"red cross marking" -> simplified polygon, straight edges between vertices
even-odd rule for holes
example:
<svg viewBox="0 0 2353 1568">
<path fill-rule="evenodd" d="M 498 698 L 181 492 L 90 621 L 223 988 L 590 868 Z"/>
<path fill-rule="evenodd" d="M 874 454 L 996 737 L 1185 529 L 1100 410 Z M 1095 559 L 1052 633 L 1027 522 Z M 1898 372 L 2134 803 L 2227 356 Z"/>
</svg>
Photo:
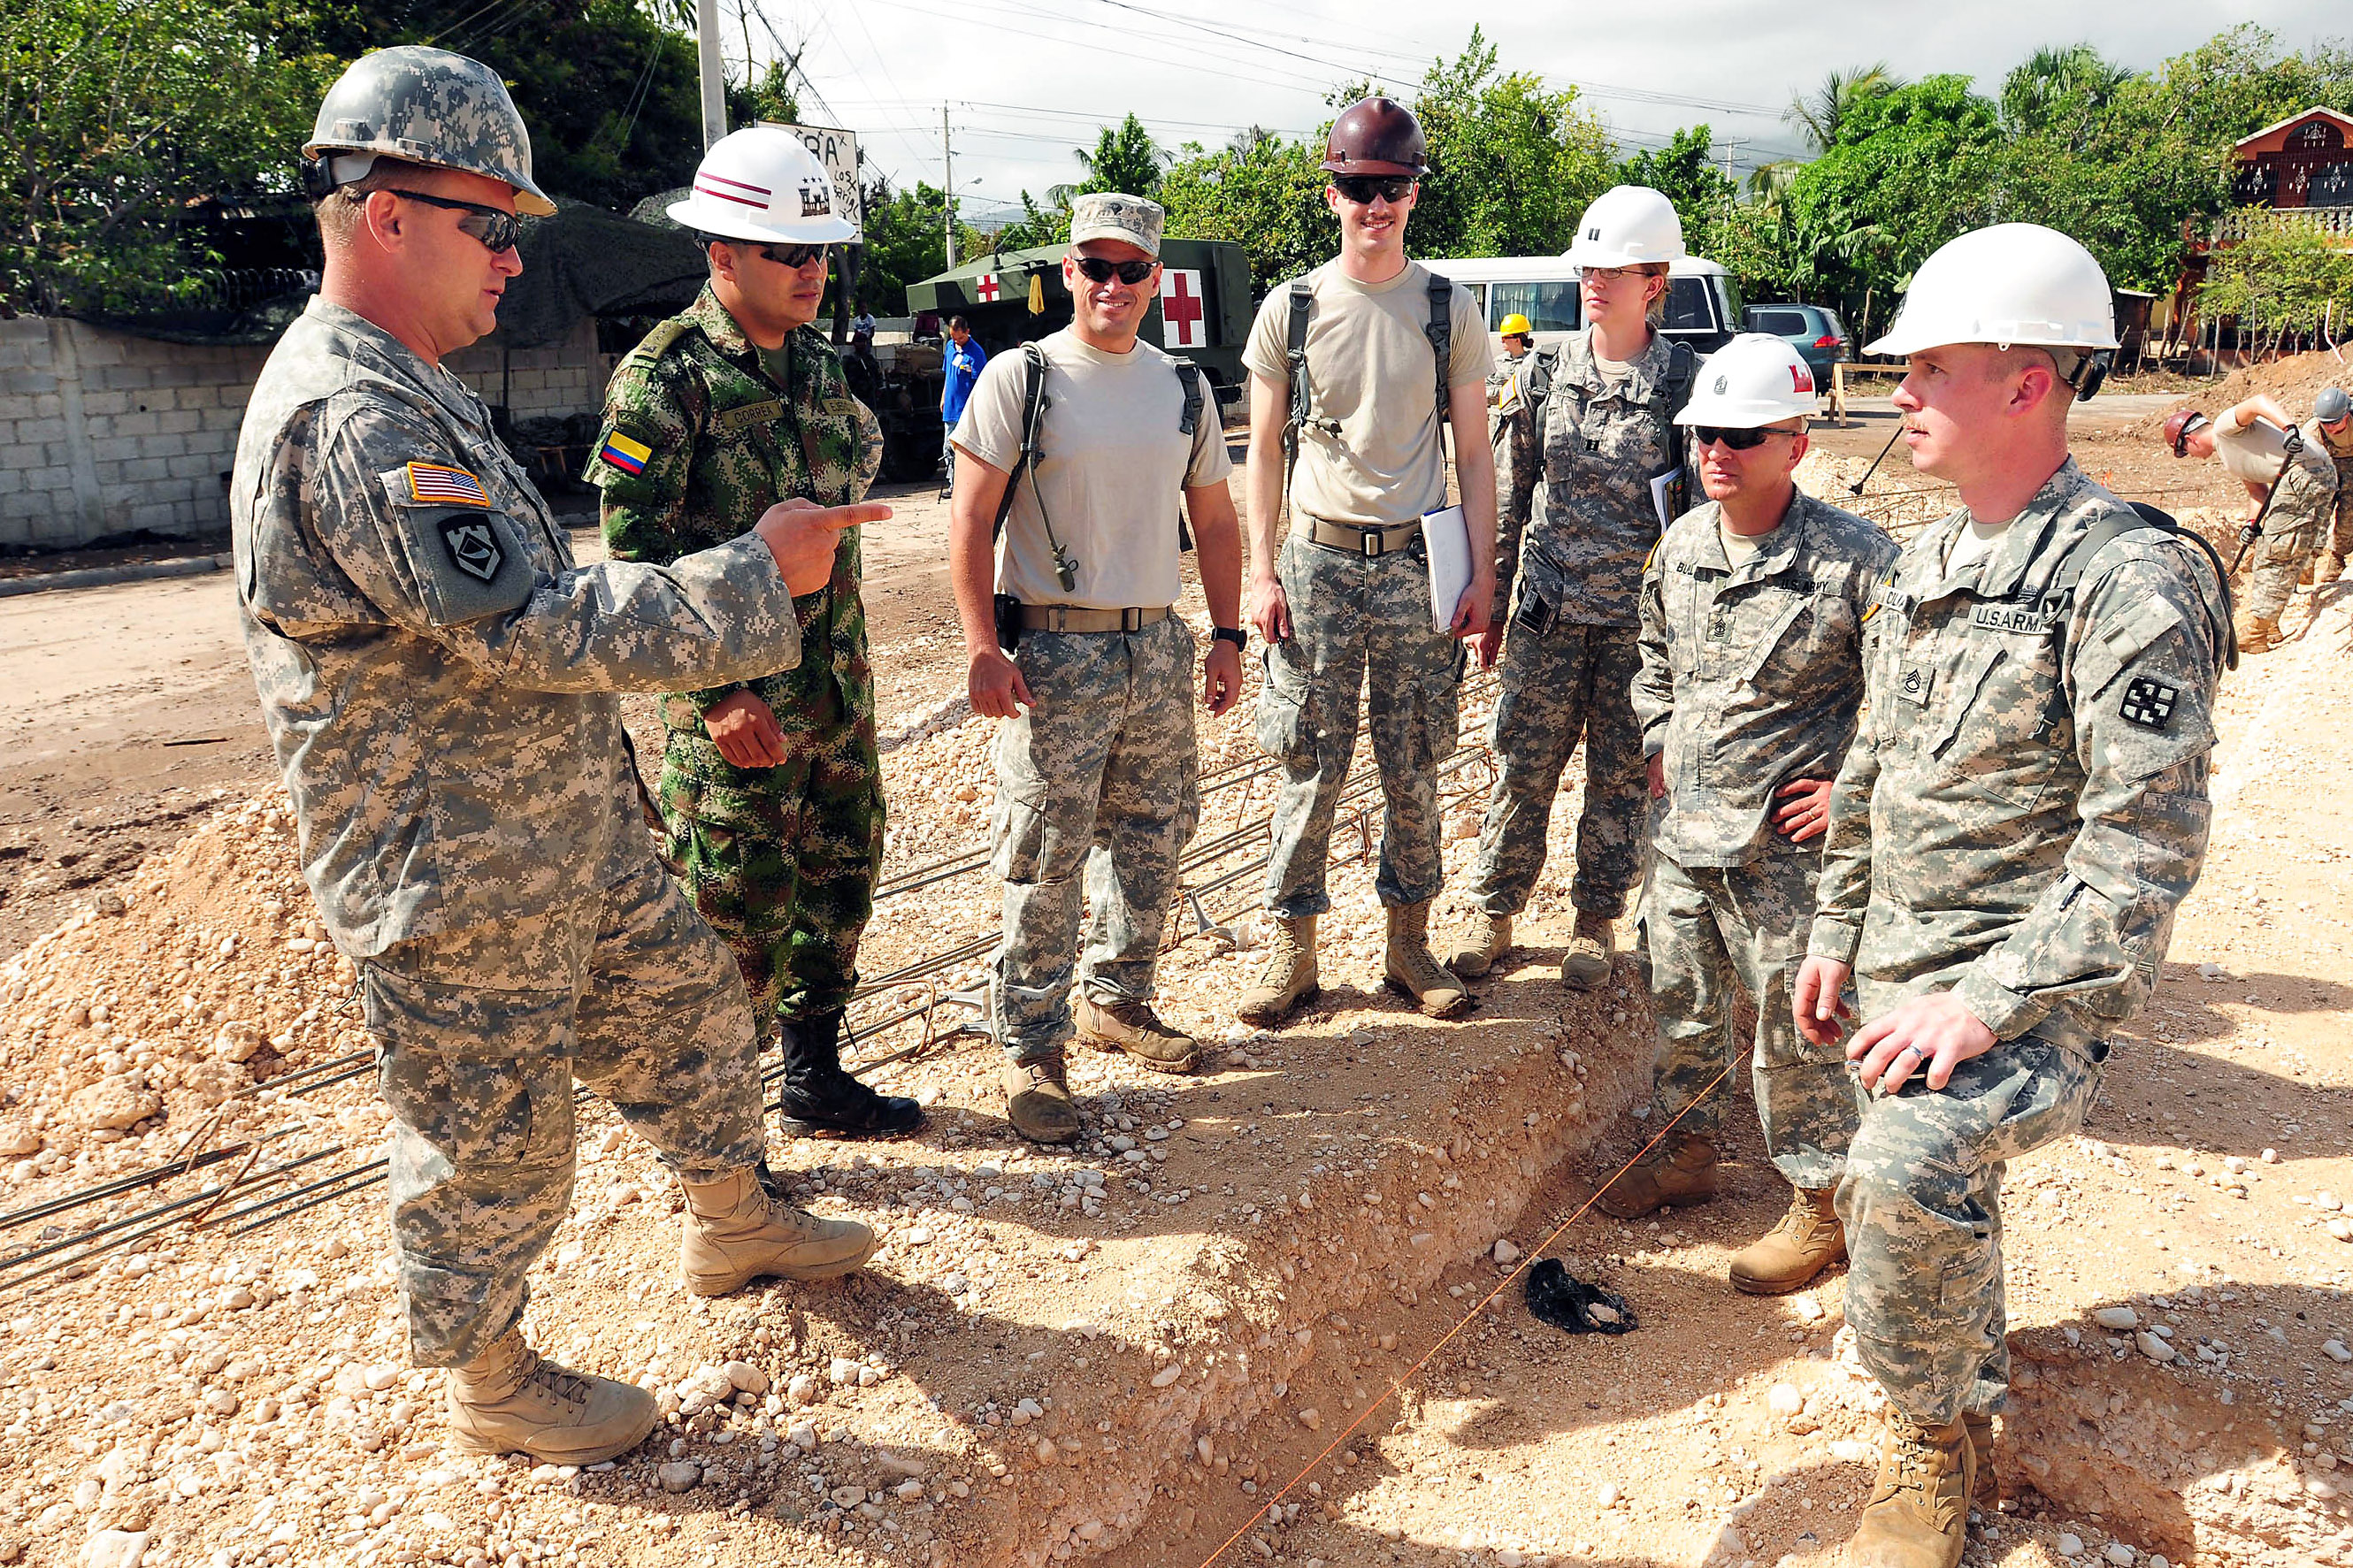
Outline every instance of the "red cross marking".
<svg viewBox="0 0 2353 1568">
<path fill-rule="evenodd" d="M 1194 269 L 1164 269 L 1160 289 L 1164 321 L 1164 348 L 1206 347 L 1204 302 L 1198 291 L 1199 273 Z"/>
<path fill-rule="evenodd" d="M 977 279 L 975 291 L 979 300 L 983 302 L 995 302 L 999 297 L 1000 288 L 997 278 L 993 275 L 985 275 Z"/>
<path fill-rule="evenodd" d="M 1789 368 L 1793 384 L 1793 393 L 1810 393 L 1816 390 L 1807 367 L 1800 365 L 1791 365 Z"/>
</svg>

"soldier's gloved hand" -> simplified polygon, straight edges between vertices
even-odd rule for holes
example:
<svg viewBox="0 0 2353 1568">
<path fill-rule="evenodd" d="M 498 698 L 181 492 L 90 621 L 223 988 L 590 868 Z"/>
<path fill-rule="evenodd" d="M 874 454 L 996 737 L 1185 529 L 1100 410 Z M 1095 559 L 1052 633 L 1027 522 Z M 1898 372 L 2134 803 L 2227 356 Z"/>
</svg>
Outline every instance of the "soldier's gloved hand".
<svg viewBox="0 0 2353 1568">
<path fill-rule="evenodd" d="M 1292 636 L 1292 626 L 1286 594 L 1279 579 L 1270 576 L 1253 582 L 1250 620 L 1261 639 L 1269 644 L 1287 642 Z"/>
<path fill-rule="evenodd" d="M 972 655 L 968 674 L 968 698 L 974 712 L 987 717 L 1018 718 L 1020 706 L 1035 706 L 1018 665 L 999 649 L 991 647 Z"/>
<path fill-rule="evenodd" d="M 1845 1005 L 1842 993 L 1852 973 L 1851 966 L 1829 958 L 1809 955 L 1802 963 L 1792 991 L 1793 1019 L 1799 1035 L 1816 1046 L 1834 1046 L 1842 1035 L 1841 1020 L 1852 1020 L 1852 1011 Z"/>
<path fill-rule="evenodd" d="M 881 503 L 865 502 L 824 509 L 805 499 L 794 498 L 778 502 L 765 512 L 753 531 L 770 551 L 791 594 L 797 598 L 823 588 L 831 578 L 839 533 L 844 528 L 887 520 L 893 515 L 892 508 Z"/>
<path fill-rule="evenodd" d="M 1825 832 L 1835 780 L 1830 779 L 1800 779 L 1780 786 L 1775 795 L 1785 802 L 1774 814 L 1776 829 L 1795 842 L 1805 842 Z"/>
<path fill-rule="evenodd" d="M 783 735 L 770 707 L 757 695 L 748 690 L 736 692 L 712 706 L 703 716 L 704 728 L 726 762 L 738 768 L 765 768 L 780 765 L 786 760 Z"/>
<path fill-rule="evenodd" d="M 1949 991 L 1915 995 L 1855 1032 L 1845 1047 L 1848 1060 L 1858 1062 L 1863 1088 L 1893 1095 L 1915 1074 L 1924 1073 L 1929 1089 L 1943 1090 L 1959 1063 L 1986 1053 L 1999 1042 L 1993 1033 Z"/>
<path fill-rule="evenodd" d="M 1211 715 L 1220 715 L 1230 710 L 1239 700 L 1241 688 L 1240 651 L 1229 641 L 1215 640 L 1204 658 L 1203 674 L 1203 702 Z"/>
</svg>

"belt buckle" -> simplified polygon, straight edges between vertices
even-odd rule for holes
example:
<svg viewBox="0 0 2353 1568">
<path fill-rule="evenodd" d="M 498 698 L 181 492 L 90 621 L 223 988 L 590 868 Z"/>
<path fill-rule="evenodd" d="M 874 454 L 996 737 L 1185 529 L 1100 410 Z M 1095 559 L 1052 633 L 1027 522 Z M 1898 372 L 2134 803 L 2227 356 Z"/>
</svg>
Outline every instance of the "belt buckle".
<svg viewBox="0 0 2353 1568">
<path fill-rule="evenodd" d="M 1140 631 L 1143 626 L 1143 609 L 1139 607 L 1124 607 L 1119 611 L 1120 629 L 1123 633 L 1133 633 Z"/>
<path fill-rule="evenodd" d="M 1363 557 L 1366 559 L 1377 559 L 1387 552 L 1383 531 L 1377 528 L 1360 531 L 1360 547 Z"/>
</svg>

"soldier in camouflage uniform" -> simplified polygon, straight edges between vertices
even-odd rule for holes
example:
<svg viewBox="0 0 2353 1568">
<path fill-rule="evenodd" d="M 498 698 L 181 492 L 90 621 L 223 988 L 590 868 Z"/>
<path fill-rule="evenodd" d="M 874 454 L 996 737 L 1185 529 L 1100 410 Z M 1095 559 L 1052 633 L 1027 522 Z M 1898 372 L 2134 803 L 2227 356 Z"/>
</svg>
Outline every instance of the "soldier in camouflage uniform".
<svg viewBox="0 0 2353 1568">
<path fill-rule="evenodd" d="M 1614 926 L 1641 877 L 1647 827 L 1641 737 L 1629 696 L 1641 661 L 1637 644 L 1641 565 L 1661 531 L 1652 478 L 1679 471 L 1680 444 L 1671 421 L 1691 382 L 1692 353 L 1654 331 L 1663 314 L 1669 261 L 1683 253 L 1680 224 L 1667 198 L 1641 186 L 1608 191 L 1584 216 L 1573 250 L 1588 325 L 1563 342 L 1544 409 L 1542 474 L 1525 542 L 1503 551 L 1516 561 L 1518 587 L 1507 635 L 1500 625 L 1488 632 L 1482 656 L 1502 648 L 1502 679 L 1490 735 L 1498 767 L 1467 895 L 1476 909 L 1470 929 L 1443 955 L 1456 973 L 1479 977 L 1511 946 L 1513 920 L 1525 907 L 1546 859 L 1551 810 L 1564 770 L 1581 739 L 1587 759 L 1571 900 L 1577 915 L 1560 972 L 1565 984 L 1589 991 L 1609 974 Z"/>
<path fill-rule="evenodd" d="M 2227 628 L 2221 586 L 2196 542 L 2148 523 L 2086 477 L 2066 453 L 2067 405 L 2098 383 L 2096 352 L 2115 346 L 2107 281 L 2087 251 L 2052 230 L 2012 223 L 1960 237 L 1922 264 L 1891 332 L 1870 351 L 1906 356 L 1910 372 L 1895 396 L 1919 469 L 1957 483 L 1964 509 L 1917 535 L 1874 594 L 1864 633 L 1865 708 L 1833 793 L 1816 915 L 1792 1009 L 1801 1033 L 1819 1046 L 1838 1040 L 1841 989 L 1855 979 L 1863 1023 L 1845 1045 L 1868 1095 L 1835 1201 L 1852 1256 L 1846 1306 L 1859 1356 L 1888 1396 L 1880 1473 L 1849 1549 L 1850 1560 L 1914 1568 L 1951 1568 L 1960 1561 L 1971 1496 L 1992 1500 L 1991 1417 L 2007 1393 L 1999 1192 L 2006 1162 L 2079 1128 L 2096 1094 L 2110 1037 L 2145 1002 L 2165 955 L 2176 908 L 2196 881 L 2207 842 L 2213 701 Z"/>
<path fill-rule="evenodd" d="M 1739 336 L 1699 367 L 1697 392 L 1682 414 L 1709 500 L 1677 521 L 1651 556 L 1642 583 L 1641 671 L 1631 691 L 1655 797 L 1663 798 L 1643 917 L 1661 1046 L 1653 1104 L 1665 1138 L 1599 1194 L 1599 1206 L 1621 1221 L 1715 1196 L 1719 1095 L 1709 1091 L 1748 1044 L 1752 1088 L 1771 1159 L 1796 1190 L 1781 1223 L 1730 1261 L 1731 1282 L 1751 1294 L 1799 1289 L 1845 1253 L 1831 1199 L 1857 1118 L 1855 1092 L 1840 1049 L 1800 1041 L 1790 1018 L 1789 989 L 1809 933 L 1831 786 L 1853 733 L 1863 685 L 1858 637 L 1870 594 L 1898 549 L 1873 523 L 1797 491 L 1790 476 L 1805 454 L 1816 388 L 1805 363 L 1781 337 Z M 1752 1043 L 1733 1031 L 1736 988 L 1746 990 L 1757 1009 Z"/>
<path fill-rule="evenodd" d="M 2230 407 L 2211 421 L 2195 410 L 2179 411 L 2168 419 L 2164 434 L 2177 457 L 2217 458 L 2247 491 L 2249 527 L 2260 524 L 2262 531 L 2248 555 L 2249 584 L 2244 614 L 2237 629 L 2237 646 L 2242 653 L 2261 654 L 2281 641 L 2278 622 L 2303 578 L 2327 544 L 2338 499 L 2340 475 L 2316 419 L 2298 426 L 2273 398 L 2262 394 Z"/>
<path fill-rule="evenodd" d="M 364 58 L 330 89 L 304 157 L 326 254 L 320 293 L 272 352 L 245 414 L 230 490 L 237 586 L 249 662 L 299 819 L 305 873 L 332 941 L 354 963 L 393 1125 L 391 1212 L 414 1361 L 449 1369 L 448 1421 L 465 1446 L 585 1466 L 635 1447 L 657 1419 L 650 1394 L 542 1361 L 521 1334 L 528 1272 L 570 1206 L 575 1079 L 601 1090 L 680 1176 L 688 1198 L 682 1267 L 690 1290 L 715 1295 L 764 1273 L 818 1279 L 856 1269 L 874 1245 L 865 1226 L 802 1215 L 772 1194 L 764 1163 L 752 1016 L 726 952 L 665 878 L 639 826 L 616 693 L 746 678 L 799 657 L 791 588 L 821 583 L 839 526 L 887 514 L 881 507 L 769 513 L 753 532 L 658 568 L 574 564 L 565 532 L 495 436 L 487 409 L 440 362 L 493 328 L 498 290 L 517 272 L 514 213 L 554 210 L 531 181 L 529 138 L 497 76 L 476 61 L 427 47 L 392 47 Z"/>
<path fill-rule="evenodd" d="M 2348 556 L 2353 554 L 2353 399 L 2341 385 L 2323 387 L 2315 396 L 2313 416 L 2306 428 L 2308 441 L 2328 454 L 2337 472 L 2338 482 L 2327 546 L 2315 574 L 2316 585 L 2326 585 L 2340 579 Z"/>
<path fill-rule="evenodd" d="M 803 658 L 754 679 L 668 694 L 659 798 L 674 865 L 696 907 L 733 947 L 759 1016 L 776 1034 L 784 1064 L 779 1110 L 795 1134 L 902 1132 L 923 1121 L 913 1099 L 879 1095 L 840 1068 L 842 1027 L 883 848 L 884 810 L 860 575 L 860 539 L 853 528 L 839 542 L 830 582 L 796 603 Z M 734 132 L 707 153 L 693 193 L 670 214 L 702 237 L 712 270 L 690 310 L 662 323 L 619 364 L 607 393 L 604 435 L 584 477 L 603 490 L 602 531 L 615 559 L 663 564 L 739 534 L 774 503 L 796 499 L 827 506 L 861 500 L 879 469 L 881 438 L 877 418 L 851 395 L 839 358 L 814 325 L 826 283 L 828 244 L 854 231 L 830 211 L 830 182 L 797 137 L 777 127 Z M 772 192 L 767 209 L 744 205 L 745 190 Z"/>
<path fill-rule="evenodd" d="M 1486 383 L 1490 447 L 1496 477 L 1498 515 L 1497 585 L 1499 601 L 1507 601 L 1516 567 L 1517 549 L 1525 530 L 1541 467 L 1541 422 L 1555 365 L 1554 356 L 1535 352 L 1528 318 L 1515 313 L 1505 317 L 1498 329 L 1504 357 L 1491 373 Z"/>
<path fill-rule="evenodd" d="M 1135 337 L 1156 290 L 1163 209 L 1132 195 L 1096 192 L 1077 200 L 1061 277 L 1074 304 L 1072 325 L 986 366 L 958 424 L 951 563 L 970 662 L 968 684 L 974 711 L 1008 721 L 997 731 L 992 868 L 1004 881 L 1003 933 L 989 984 L 991 1022 L 1004 1050 L 1008 1119 L 1020 1135 L 1045 1145 L 1074 1141 L 1082 1126 L 1068 1089 L 1064 1047 L 1074 1032 L 1166 1072 L 1191 1069 L 1198 1042 L 1162 1021 L 1152 1005 L 1158 951 L 1198 813 L 1198 773 L 1190 680 L 1194 637 L 1170 607 L 1181 586 L 1179 496 L 1198 544 L 1202 586 L 1217 627 L 1203 667 L 1203 699 L 1219 714 L 1239 698 L 1240 546 L 1222 430 L 1200 374 Z M 1004 530 L 993 562 L 989 534 L 1001 518 Z M 1043 426 L 1031 444 L 1033 396 Z"/>
<path fill-rule="evenodd" d="M 1483 383 L 1493 365 L 1482 321 L 1469 292 L 1408 258 L 1403 238 L 1426 165 L 1424 136 L 1410 112 L 1392 100 L 1372 97 L 1345 110 L 1327 137 L 1325 200 L 1341 226 L 1340 257 L 1266 295 L 1243 356 L 1252 379 L 1250 478 L 1254 624 L 1267 644 L 1256 739 L 1283 768 L 1273 810 L 1266 900 L 1276 924 L 1265 969 L 1238 1005 L 1243 1021 L 1272 1026 L 1320 990 L 1315 925 L 1330 903 L 1326 884 L 1331 827 L 1354 758 L 1360 705 L 1364 708 L 1386 808 L 1376 889 L 1388 924 L 1382 980 L 1435 1017 L 1466 1009 L 1468 993 L 1429 949 L 1428 915 L 1443 881 L 1438 766 L 1456 751 L 1463 640 L 1485 630 L 1493 599 L 1494 484 L 1483 419 Z M 1468 538 L 1471 578 L 1452 605 L 1433 605 L 1419 520 L 1446 503 L 1445 437 L 1450 431 Z"/>
</svg>

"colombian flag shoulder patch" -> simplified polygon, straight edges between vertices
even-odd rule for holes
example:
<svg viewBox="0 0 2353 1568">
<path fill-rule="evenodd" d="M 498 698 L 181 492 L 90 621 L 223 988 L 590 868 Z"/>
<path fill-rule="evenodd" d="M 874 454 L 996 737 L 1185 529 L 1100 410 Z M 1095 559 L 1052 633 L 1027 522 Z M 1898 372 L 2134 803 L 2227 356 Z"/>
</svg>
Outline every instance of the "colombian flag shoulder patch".
<svg viewBox="0 0 2353 1568">
<path fill-rule="evenodd" d="M 640 475 L 652 454 L 650 446 L 616 430 L 607 434 L 598 453 L 599 459 L 624 473 L 632 476 Z"/>
</svg>

